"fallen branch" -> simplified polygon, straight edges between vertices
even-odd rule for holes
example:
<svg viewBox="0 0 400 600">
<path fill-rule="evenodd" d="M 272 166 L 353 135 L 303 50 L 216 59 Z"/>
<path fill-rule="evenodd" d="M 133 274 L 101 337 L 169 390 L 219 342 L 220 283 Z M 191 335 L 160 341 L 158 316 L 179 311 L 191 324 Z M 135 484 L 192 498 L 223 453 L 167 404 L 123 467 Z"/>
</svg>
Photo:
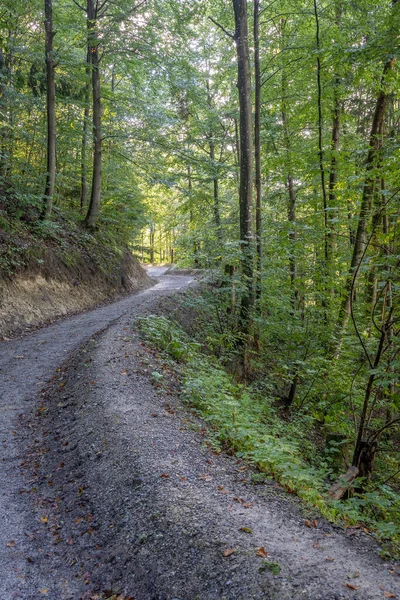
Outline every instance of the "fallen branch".
<svg viewBox="0 0 400 600">
<path fill-rule="evenodd" d="M 359 472 L 359 467 L 351 466 L 345 474 L 340 476 L 336 483 L 329 489 L 328 494 L 332 499 L 336 500 L 340 500 L 344 495 L 351 485 L 357 476 Z"/>
</svg>

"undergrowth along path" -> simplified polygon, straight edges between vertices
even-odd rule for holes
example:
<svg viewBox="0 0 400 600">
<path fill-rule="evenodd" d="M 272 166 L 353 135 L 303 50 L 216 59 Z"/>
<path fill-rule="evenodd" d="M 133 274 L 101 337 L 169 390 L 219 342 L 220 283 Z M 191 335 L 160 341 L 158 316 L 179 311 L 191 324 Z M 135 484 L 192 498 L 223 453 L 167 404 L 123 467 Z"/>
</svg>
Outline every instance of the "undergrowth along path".
<svg viewBox="0 0 400 600">
<path fill-rule="evenodd" d="M 274 482 L 254 486 L 245 463 L 226 456 L 216 456 L 203 444 L 202 423 L 191 416 L 174 393 L 159 392 L 152 382 L 156 365 L 131 327 L 135 316 L 162 307 L 162 296 L 188 284 L 191 278 L 163 277 L 159 286 L 114 305 L 63 322 L 4 345 L 8 355 L 2 365 L 10 387 L 3 388 L 3 400 L 5 452 L 1 470 L 3 524 L 1 535 L 1 597 L 34 600 L 45 597 L 54 600 L 100 599 L 115 594 L 140 600 L 271 600 L 300 599 L 321 600 L 393 598 L 400 594 L 398 570 L 378 557 L 376 544 L 361 531 L 345 532 L 305 512 L 298 500 L 285 494 Z M 14 435 L 16 413 L 25 412 L 23 433 Z M 38 401 L 36 389 L 54 374 L 51 385 Z M 29 440 L 32 445 L 29 458 L 22 455 Z M 22 458 L 24 474 L 17 472 Z M 97 333 L 85 346 L 81 344 Z M 69 352 L 69 361 L 61 364 Z"/>
</svg>

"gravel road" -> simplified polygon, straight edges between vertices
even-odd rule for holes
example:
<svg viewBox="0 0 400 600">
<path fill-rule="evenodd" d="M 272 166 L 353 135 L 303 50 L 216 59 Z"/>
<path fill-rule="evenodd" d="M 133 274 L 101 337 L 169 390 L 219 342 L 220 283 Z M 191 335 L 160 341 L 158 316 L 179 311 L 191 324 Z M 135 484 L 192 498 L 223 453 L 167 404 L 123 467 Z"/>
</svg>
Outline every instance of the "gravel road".
<svg viewBox="0 0 400 600">
<path fill-rule="evenodd" d="M 153 360 L 131 328 L 135 315 L 161 309 L 163 297 L 191 284 L 191 277 L 163 275 L 163 271 L 152 271 L 161 281 L 149 290 L 107 306 L 62 321 L 21 338 L 2 343 L 0 388 L 2 459 L 0 466 L 0 599 L 97 600 L 119 594 L 121 599 L 150 600 L 277 600 L 302 599 L 319 600 L 400 598 L 400 568 L 379 559 L 374 542 L 360 530 L 343 531 L 309 514 L 295 498 L 288 496 L 272 481 L 260 486 L 252 484 L 247 466 L 234 458 L 214 455 L 204 444 L 200 423 L 187 412 L 176 395 L 158 390 L 152 383 Z"/>
</svg>

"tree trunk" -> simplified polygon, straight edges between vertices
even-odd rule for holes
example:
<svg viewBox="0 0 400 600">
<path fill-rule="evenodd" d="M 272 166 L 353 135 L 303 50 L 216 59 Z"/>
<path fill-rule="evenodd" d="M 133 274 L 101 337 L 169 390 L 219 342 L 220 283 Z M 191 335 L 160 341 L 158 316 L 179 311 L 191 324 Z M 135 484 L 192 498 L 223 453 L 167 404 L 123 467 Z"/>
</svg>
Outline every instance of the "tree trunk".
<svg viewBox="0 0 400 600">
<path fill-rule="evenodd" d="M 261 76 L 260 63 L 259 40 L 259 22 L 260 0 L 254 0 L 254 62 L 255 84 L 255 113 L 254 136 L 254 143 L 255 179 L 256 201 L 256 287 L 256 300 L 258 312 L 260 309 L 260 305 L 262 289 L 261 285 L 262 283 L 261 273 L 262 263 L 262 205 L 261 194 L 262 190 L 261 177 L 261 145 L 260 138 L 261 116 Z"/>
<path fill-rule="evenodd" d="M 338 321 L 338 333 L 340 338 L 349 321 L 354 290 L 355 282 L 367 242 L 367 231 L 371 210 L 372 201 L 375 191 L 375 186 L 377 177 L 376 173 L 376 169 L 379 163 L 382 146 L 382 140 L 384 119 L 389 96 L 386 86 L 386 78 L 389 72 L 393 70 L 395 59 L 390 59 L 385 65 L 381 82 L 381 91 L 377 100 L 370 136 L 369 146 L 369 150 L 366 162 L 366 172 L 362 199 L 359 214 L 358 222 L 350 268 L 346 280 Z"/>
<path fill-rule="evenodd" d="M 88 43 L 89 53 L 91 57 L 92 76 L 93 116 L 93 169 L 91 194 L 89 208 L 85 219 L 85 223 L 87 227 L 92 229 L 96 227 L 100 209 L 102 169 L 102 132 L 101 134 L 102 116 L 99 62 L 99 43 L 96 32 L 97 22 L 97 9 L 94 0 L 87 0 L 88 38 Z"/>
<path fill-rule="evenodd" d="M 55 107 L 55 67 L 53 49 L 53 39 L 54 37 L 52 15 L 52 0 L 45 0 L 45 42 L 46 64 L 47 94 L 46 98 L 47 108 L 47 166 L 46 185 L 44 195 L 44 201 L 41 218 L 46 220 L 50 217 L 52 210 L 55 185 L 56 169 L 56 130 Z"/>
<path fill-rule="evenodd" d="M 239 129 L 240 155 L 240 173 L 239 194 L 240 216 L 240 240 L 242 255 L 241 261 L 242 265 L 242 292 L 240 314 L 240 329 L 242 334 L 246 336 L 250 333 L 251 314 L 254 304 L 254 293 L 253 288 L 254 270 L 253 231 L 253 154 L 252 131 L 252 101 L 251 74 L 249 54 L 247 10 L 247 0 L 233 0 L 233 5 L 235 16 L 235 33 L 234 37 L 236 45 L 238 70 L 238 83 L 240 118 Z"/>
<path fill-rule="evenodd" d="M 91 59 L 89 50 L 87 54 L 86 76 L 83 121 L 82 143 L 81 152 L 81 182 L 80 205 L 81 212 L 83 212 L 87 198 L 87 150 L 88 142 L 89 124 L 90 102 L 90 91 L 91 69 L 90 65 Z"/>
<path fill-rule="evenodd" d="M 294 189 L 294 185 L 292 169 L 292 154 L 289 126 L 287 112 L 287 85 L 286 70 L 282 69 L 282 100 L 281 111 L 284 143 L 286 158 L 287 177 L 286 182 L 286 188 L 288 192 L 288 210 L 289 232 L 289 254 L 290 292 L 291 312 L 293 317 L 298 308 L 297 270 L 297 266 L 295 250 L 297 237 L 296 228 L 296 197 Z M 295 372 L 291 374 L 290 386 L 285 402 L 287 407 L 291 406 L 294 401 L 299 381 L 298 374 Z M 281 19 L 282 33 L 282 37 L 284 41 L 286 20 Z"/>
<path fill-rule="evenodd" d="M 219 245 L 221 246 L 223 242 L 221 224 L 219 194 L 219 186 L 218 175 L 215 163 L 215 147 L 213 131 L 209 131 L 209 154 L 212 167 L 213 179 L 213 211 L 217 237 Z M 210 83 L 208 78 L 206 82 L 207 88 L 207 96 L 208 106 L 211 111 L 212 108 L 212 101 L 210 89 Z"/>
<path fill-rule="evenodd" d="M 320 39 L 320 30 L 317 0 L 314 0 L 314 12 L 316 27 L 317 70 L 317 96 L 318 118 L 318 152 L 323 204 L 324 226 L 324 262 L 322 274 L 323 280 L 324 293 L 321 304 L 324 309 L 324 315 L 325 323 L 327 323 L 329 313 L 327 288 L 328 278 L 328 274 L 330 270 L 329 263 L 330 259 L 328 235 L 328 207 L 326 187 L 324 162 L 323 141 L 323 125 L 322 102 L 321 62 L 320 53 L 321 46 Z"/>
<path fill-rule="evenodd" d="M 337 174 L 337 156 L 339 147 L 340 125 L 340 119 L 341 107 L 338 90 L 340 83 L 340 77 L 335 77 L 334 102 L 331 141 L 331 155 L 329 175 L 328 194 L 328 205 L 330 212 L 328 218 L 328 233 L 330 257 L 330 262 L 332 262 L 333 258 L 335 234 L 335 225 L 333 220 L 337 214 L 336 192 Z"/>
</svg>

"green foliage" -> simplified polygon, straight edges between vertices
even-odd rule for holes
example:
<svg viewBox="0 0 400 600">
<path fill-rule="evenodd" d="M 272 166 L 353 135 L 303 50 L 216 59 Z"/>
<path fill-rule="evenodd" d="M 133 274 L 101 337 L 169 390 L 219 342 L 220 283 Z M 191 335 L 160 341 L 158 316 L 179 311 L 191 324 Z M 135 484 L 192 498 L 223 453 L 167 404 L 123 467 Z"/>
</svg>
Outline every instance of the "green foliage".
<svg viewBox="0 0 400 600">
<path fill-rule="evenodd" d="M 380 486 L 377 490 L 355 495 L 344 502 L 333 502 L 326 496 L 331 472 L 331 462 L 307 435 L 315 426 L 314 419 L 304 414 L 299 414 L 288 420 L 282 420 L 274 399 L 235 382 L 212 356 L 208 356 L 201 352 L 199 344 L 193 342 L 177 323 L 166 318 L 151 315 L 137 319 L 137 325 L 148 342 L 154 344 L 180 363 L 178 374 L 182 382 L 182 398 L 209 426 L 207 444 L 216 451 L 234 451 L 236 455 L 244 458 L 264 473 L 271 475 L 289 491 L 294 492 L 309 504 L 319 509 L 327 518 L 349 524 L 355 524 L 360 521 L 373 530 L 381 542 L 390 541 L 392 554 L 396 554 L 400 539 L 400 528 L 395 524 L 400 514 L 400 495 L 386 485 Z"/>
</svg>

